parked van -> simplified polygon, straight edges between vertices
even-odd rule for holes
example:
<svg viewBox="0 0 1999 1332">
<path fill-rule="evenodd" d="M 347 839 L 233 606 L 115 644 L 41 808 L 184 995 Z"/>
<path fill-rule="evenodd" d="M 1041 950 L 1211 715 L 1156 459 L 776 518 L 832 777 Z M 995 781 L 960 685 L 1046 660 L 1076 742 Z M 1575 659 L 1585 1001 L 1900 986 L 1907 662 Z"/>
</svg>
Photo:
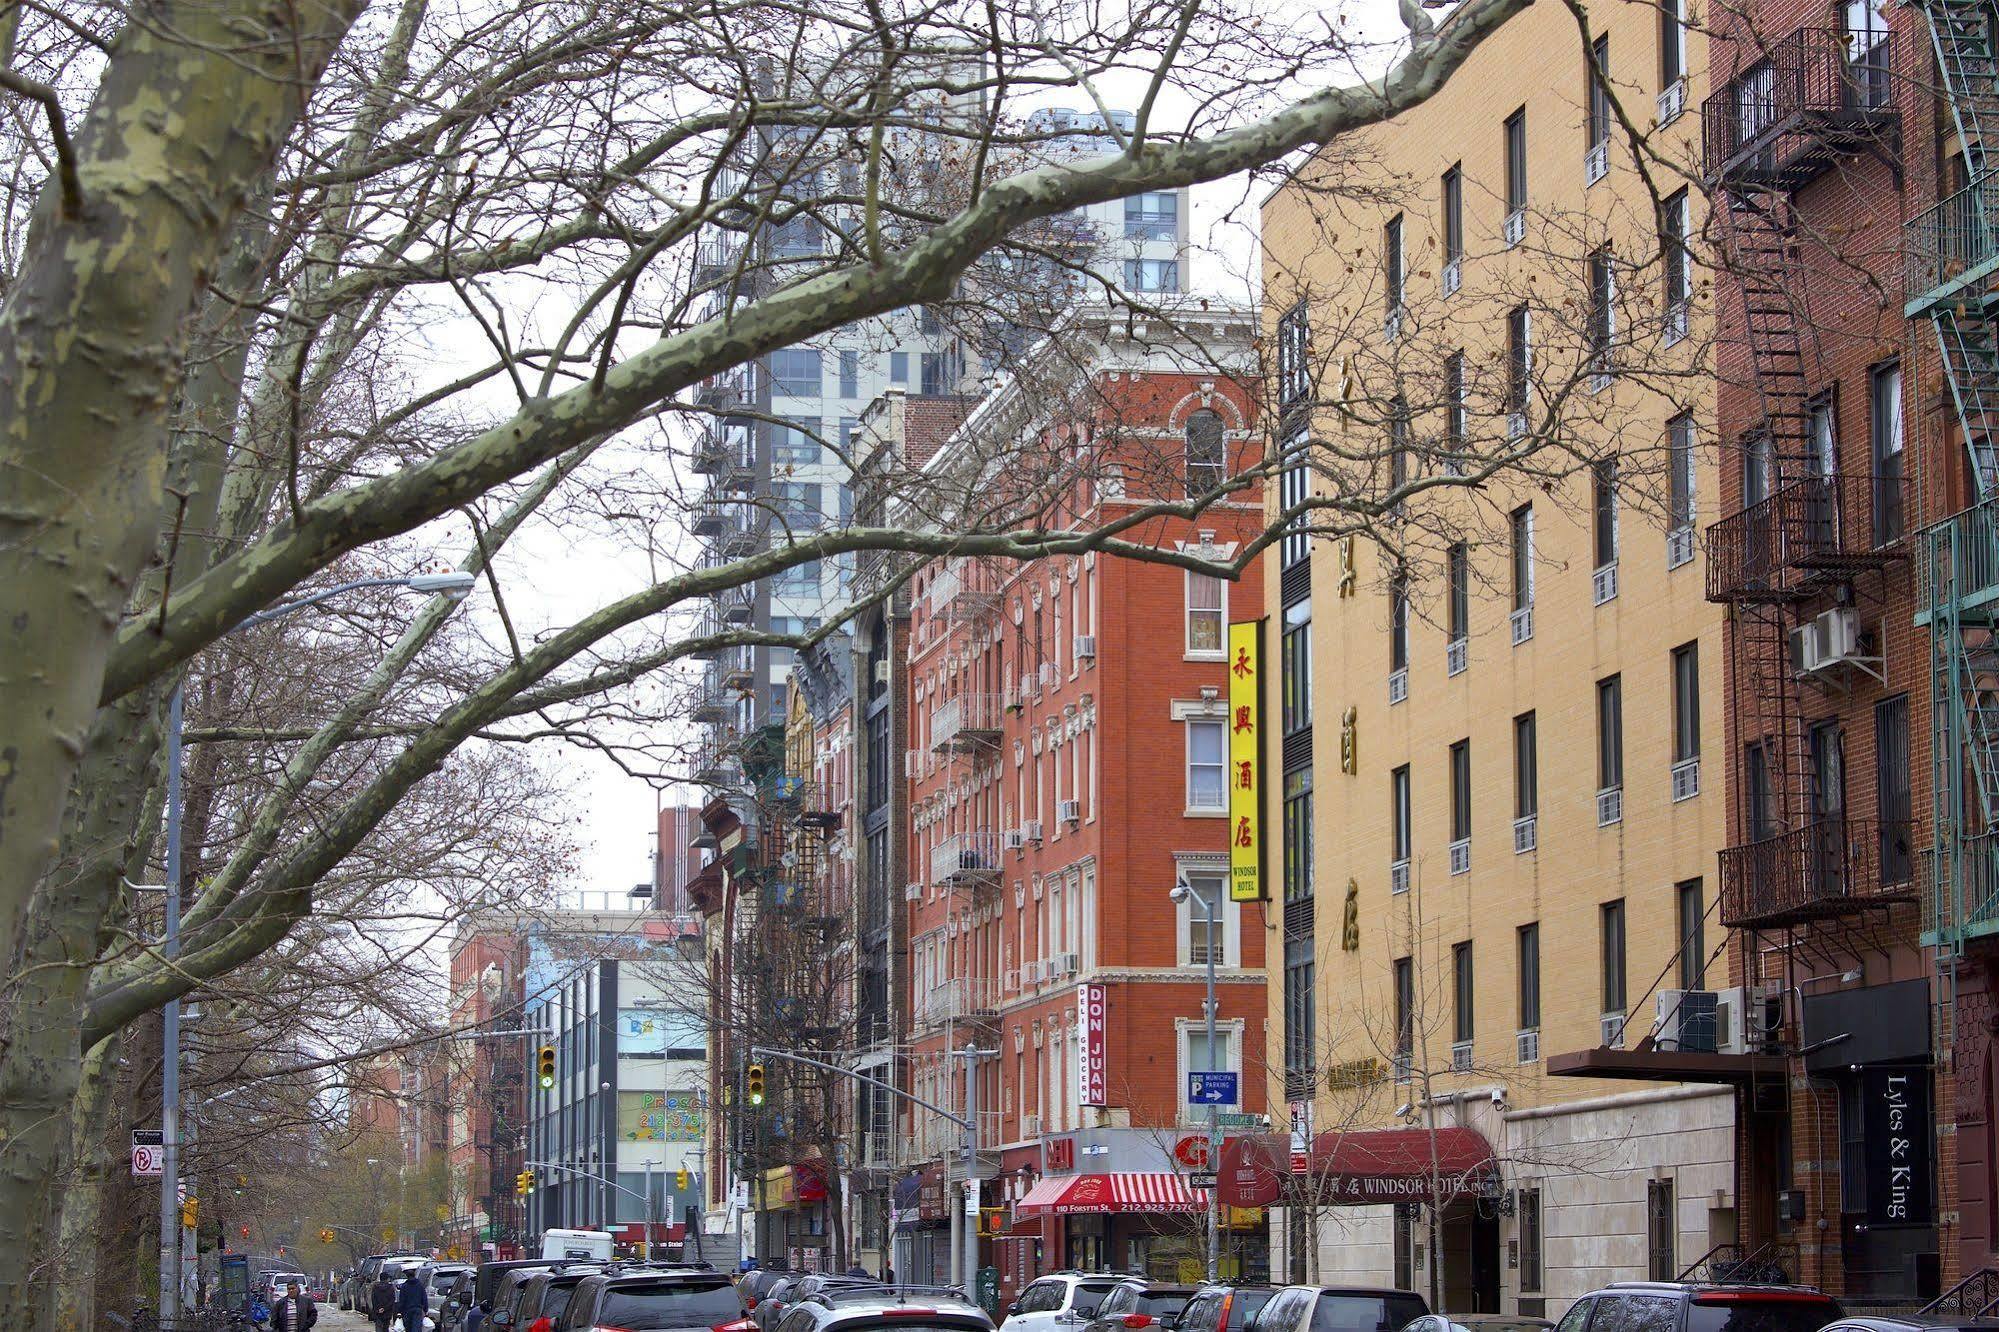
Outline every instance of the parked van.
<svg viewBox="0 0 1999 1332">
<path fill-rule="evenodd" d="M 542 1259 L 609 1261 L 613 1255 L 613 1237 L 609 1232 L 577 1229 L 552 1228 L 544 1232 L 541 1254 Z"/>
</svg>

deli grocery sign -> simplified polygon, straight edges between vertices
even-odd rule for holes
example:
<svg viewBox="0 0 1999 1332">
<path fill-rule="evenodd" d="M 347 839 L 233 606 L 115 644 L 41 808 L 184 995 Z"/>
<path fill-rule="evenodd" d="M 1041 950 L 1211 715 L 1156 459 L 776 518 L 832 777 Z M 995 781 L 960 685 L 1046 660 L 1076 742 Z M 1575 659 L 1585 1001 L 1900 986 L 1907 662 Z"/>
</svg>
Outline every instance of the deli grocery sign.
<svg viewBox="0 0 1999 1332">
<path fill-rule="evenodd" d="M 1078 986 L 1078 1061 L 1080 1105 L 1102 1107 L 1108 1104 L 1107 1037 L 1107 998 L 1105 985 L 1086 983 Z"/>
</svg>

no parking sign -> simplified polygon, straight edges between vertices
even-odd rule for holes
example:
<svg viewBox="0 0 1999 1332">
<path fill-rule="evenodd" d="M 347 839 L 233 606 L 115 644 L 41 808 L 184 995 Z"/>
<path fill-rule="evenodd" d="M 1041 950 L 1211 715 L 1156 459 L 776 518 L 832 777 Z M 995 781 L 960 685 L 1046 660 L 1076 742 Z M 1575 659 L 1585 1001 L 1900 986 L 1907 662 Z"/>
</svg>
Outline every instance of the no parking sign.
<svg viewBox="0 0 1999 1332">
<path fill-rule="evenodd" d="M 131 1151 L 131 1173 L 134 1178 L 159 1178 L 163 1176 L 163 1132 L 159 1130 L 134 1130 L 132 1134 Z"/>
</svg>

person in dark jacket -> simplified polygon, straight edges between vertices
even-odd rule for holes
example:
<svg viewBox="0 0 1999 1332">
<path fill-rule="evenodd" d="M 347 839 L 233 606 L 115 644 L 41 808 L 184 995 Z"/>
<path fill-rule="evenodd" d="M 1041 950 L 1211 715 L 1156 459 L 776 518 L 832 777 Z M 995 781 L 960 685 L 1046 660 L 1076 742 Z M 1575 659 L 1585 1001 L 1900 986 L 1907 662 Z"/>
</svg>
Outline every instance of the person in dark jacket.
<svg viewBox="0 0 1999 1332">
<path fill-rule="evenodd" d="M 398 1290 L 396 1307 L 402 1318 L 405 1332 L 423 1332 L 423 1323 L 428 1310 L 428 1295 L 417 1269 L 413 1265 Z"/>
<path fill-rule="evenodd" d="M 289 1282 L 287 1293 L 272 1305 L 270 1323 L 273 1332 L 306 1332 L 317 1323 L 316 1303 L 303 1294 L 300 1282 Z"/>
<path fill-rule="evenodd" d="M 486 1304 L 474 1302 L 467 1310 L 463 1320 L 463 1332 L 480 1332 L 486 1321 L 487 1309 Z"/>
<path fill-rule="evenodd" d="M 397 1310 L 397 1289 L 386 1274 L 379 1273 L 368 1292 L 368 1311 L 374 1323 L 376 1332 L 388 1332 Z"/>
</svg>

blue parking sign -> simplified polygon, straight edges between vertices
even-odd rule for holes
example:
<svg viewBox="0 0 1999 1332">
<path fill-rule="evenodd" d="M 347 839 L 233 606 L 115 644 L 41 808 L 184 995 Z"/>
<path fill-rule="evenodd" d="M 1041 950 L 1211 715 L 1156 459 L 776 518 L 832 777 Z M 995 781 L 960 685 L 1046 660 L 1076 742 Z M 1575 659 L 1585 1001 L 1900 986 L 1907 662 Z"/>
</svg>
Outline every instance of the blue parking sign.
<svg viewBox="0 0 1999 1332">
<path fill-rule="evenodd" d="M 1188 1101 L 1197 1105 L 1234 1105 L 1238 1103 L 1238 1076 L 1235 1072 L 1197 1071 L 1188 1073 Z"/>
</svg>

